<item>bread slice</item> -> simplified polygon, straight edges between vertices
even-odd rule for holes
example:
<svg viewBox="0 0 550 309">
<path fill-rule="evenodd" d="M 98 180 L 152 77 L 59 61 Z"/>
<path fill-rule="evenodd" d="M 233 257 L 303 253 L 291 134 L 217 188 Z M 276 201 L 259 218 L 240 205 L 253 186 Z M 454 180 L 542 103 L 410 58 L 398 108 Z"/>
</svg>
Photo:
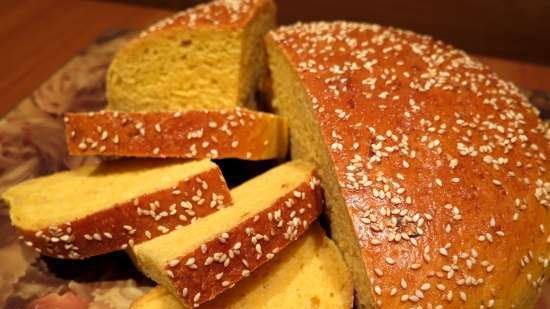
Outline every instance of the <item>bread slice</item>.
<svg viewBox="0 0 550 309">
<path fill-rule="evenodd" d="M 10 205 L 10 217 L 13 225 L 19 230 L 27 245 L 35 248 L 39 253 L 58 258 L 79 259 L 126 248 L 131 245 L 145 241 L 186 225 L 198 218 L 204 217 L 231 204 L 231 199 L 228 188 L 218 167 L 208 160 L 186 162 L 166 160 L 119 160 L 121 161 L 86 165 L 80 168 L 30 180 L 15 186 L 4 192 L 2 198 Z"/>
<path fill-rule="evenodd" d="M 261 309 L 286 308 L 351 309 L 353 302 L 353 288 L 351 280 L 351 275 L 344 262 L 340 253 L 332 241 L 325 236 L 323 230 L 315 223 L 302 237 L 283 250 L 270 261 L 251 274 L 249 278 L 244 279 L 233 288 L 220 295 L 210 302 L 202 304 L 199 308 L 208 309 Z M 184 309 L 178 298 L 169 293 L 165 288 L 158 286 L 134 302 L 129 309 Z"/>
<path fill-rule="evenodd" d="M 280 250 L 299 237 L 318 216 L 322 207 L 322 193 L 312 165 L 301 161 L 294 161 L 279 166 L 231 190 L 234 205 L 181 229 L 147 242 L 142 243 L 130 249 L 137 266 L 149 277 L 166 288 L 173 294 L 179 296 L 183 306 L 191 308 L 211 300 L 219 294 L 228 289 L 275 256 Z"/>
<path fill-rule="evenodd" d="M 175 111 L 185 108 L 230 108 L 251 102 L 258 83 L 267 73 L 266 59 L 262 36 L 275 26 L 275 4 L 270 0 L 219 0 L 203 4 L 179 13 L 155 24 L 119 51 L 108 70 L 107 81 L 108 109 L 127 111 L 149 111 L 170 110 Z"/>
<path fill-rule="evenodd" d="M 65 125 L 68 148 L 71 155 L 104 155 L 142 157 L 222 158 L 237 158 L 251 160 L 282 158 L 286 156 L 288 144 L 288 131 L 285 118 L 271 114 L 258 112 L 240 108 L 227 110 L 193 110 L 178 112 L 150 112 L 138 113 L 103 111 L 95 113 L 66 113 Z"/>
<path fill-rule="evenodd" d="M 345 22 L 319 22 L 283 27 L 267 36 L 267 43 L 276 110 L 289 119 L 292 157 L 316 162 L 327 198 L 327 207 L 332 234 L 352 271 L 360 308 L 532 308 L 548 272 L 550 205 L 549 141 L 543 136 L 546 131 L 536 111 L 516 88 L 464 53 L 429 37 L 382 26 Z"/>
</svg>

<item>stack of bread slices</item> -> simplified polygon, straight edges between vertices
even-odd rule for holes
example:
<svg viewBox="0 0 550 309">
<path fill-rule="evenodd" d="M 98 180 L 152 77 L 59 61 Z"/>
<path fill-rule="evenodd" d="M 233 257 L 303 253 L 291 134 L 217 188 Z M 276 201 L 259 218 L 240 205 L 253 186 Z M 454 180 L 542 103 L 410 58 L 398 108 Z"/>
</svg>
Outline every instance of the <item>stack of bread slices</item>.
<svg viewBox="0 0 550 309">
<path fill-rule="evenodd" d="M 159 285 L 132 306 L 136 308 L 296 308 L 350 308 L 353 301 L 351 276 L 338 249 L 316 222 L 324 206 L 323 194 L 314 164 L 298 160 L 284 163 L 231 189 L 217 164 L 211 160 L 234 159 L 244 160 L 285 160 L 288 148 L 288 130 L 286 117 L 254 110 L 255 94 L 266 78 L 267 62 L 263 39 L 267 32 L 275 27 L 275 4 L 269 0 L 221 1 L 198 6 L 161 21 L 130 42 L 118 52 L 109 69 L 107 80 L 108 107 L 104 110 L 91 113 L 69 113 L 65 115 L 66 139 L 70 155 L 106 157 L 104 162 L 24 182 L 8 190 L 3 196 L 10 206 L 10 218 L 27 245 L 44 255 L 62 259 L 80 259 L 125 249 L 137 267 Z M 316 286 L 308 284 L 313 279 L 322 281 Z"/>
<path fill-rule="evenodd" d="M 24 182 L 4 192 L 13 224 L 20 232 L 25 243 L 42 254 L 63 259 L 80 259 L 117 250 L 126 250 L 139 270 L 160 285 L 132 304 L 134 309 L 189 308 L 318 308 L 329 309 L 352 308 L 354 296 L 356 308 L 531 308 L 550 270 L 550 131 L 520 91 L 462 52 L 429 37 L 376 25 L 342 22 L 319 22 L 275 28 L 275 4 L 270 0 L 217 0 L 182 12 L 158 22 L 126 45 L 112 62 L 107 78 L 108 108 L 102 112 L 66 114 L 66 138 L 71 155 L 108 156 L 110 161 Z M 230 190 L 215 160 L 230 158 L 245 161 L 275 159 L 282 164 Z M 259 90 L 267 91 L 274 114 L 258 111 L 253 95 Z M 322 211 L 327 215 L 334 244 L 316 221 Z M 290 142 L 291 160 L 284 164 Z"/>
</svg>

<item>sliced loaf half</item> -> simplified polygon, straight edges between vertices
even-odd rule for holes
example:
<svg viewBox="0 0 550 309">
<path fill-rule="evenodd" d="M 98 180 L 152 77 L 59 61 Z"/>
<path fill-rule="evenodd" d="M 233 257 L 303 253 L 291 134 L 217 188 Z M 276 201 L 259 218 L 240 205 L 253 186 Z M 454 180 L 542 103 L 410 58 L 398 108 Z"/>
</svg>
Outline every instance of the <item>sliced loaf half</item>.
<svg viewBox="0 0 550 309">
<path fill-rule="evenodd" d="M 513 84 L 502 80 L 488 68 L 459 50 L 429 37 L 406 31 L 374 25 L 343 22 L 316 22 L 282 27 L 268 36 L 268 51 L 274 86 L 274 103 L 276 110 L 289 118 L 292 156 L 317 162 L 327 198 L 327 208 L 334 238 L 352 271 L 360 308 L 532 308 L 550 271 L 548 265 L 550 230 L 550 196 L 550 145 L 547 126 L 542 123 L 536 110 Z"/>
<path fill-rule="evenodd" d="M 217 0 L 188 9 L 155 24 L 119 51 L 108 70 L 107 83 L 108 109 L 127 111 L 162 110 L 179 110 L 183 108 L 228 108 L 244 104 L 252 100 L 258 83 L 267 73 L 266 58 L 262 39 L 266 32 L 275 26 L 275 4 L 270 0 Z"/>
<path fill-rule="evenodd" d="M 325 236 L 324 231 L 315 223 L 302 237 L 283 250 L 270 261 L 251 274 L 249 278 L 244 279 L 233 288 L 220 295 L 213 300 L 200 306 L 203 309 L 262 309 L 285 308 L 348 309 L 352 307 L 353 301 L 353 286 L 351 280 L 351 275 L 344 262 L 340 253 L 332 241 Z M 131 309 L 184 309 L 179 300 L 164 288 L 160 286 L 155 288 L 132 304 Z"/>
<path fill-rule="evenodd" d="M 95 113 L 68 113 L 65 118 L 66 137 L 70 155 L 107 155 L 129 157 L 231 158 L 254 160 L 281 158 L 286 157 L 288 142 L 287 126 L 284 117 L 240 108 L 225 110 L 193 110 L 178 112 L 148 112 L 138 113 L 103 111 Z"/>
<path fill-rule="evenodd" d="M 231 204 L 231 198 L 225 181 L 218 167 L 208 160 L 186 162 L 167 160 L 120 160 L 122 161 L 87 165 L 77 169 L 29 180 L 7 190 L 1 197 L 10 205 L 10 217 L 13 225 L 18 229 L 28 246 L 45 255 L 60 258 L 79 259 L 121 249 L 145 241 L 186 225 L 201 217 L 204 217 Z"/>
<path fill-rule="evenodd" d="M 131 248 L 130 252 L 138 267 L 149 277 L 166 288 L 173 294 L 178 296 L 185 308 L 192 308 L 209 301 L 241 280 L 272 258 L 283 248 L 298 238 L 319 215 L 322 208 L 322 191 L 312 165 L 302 161 L 294 161 L 279 166 L 237 187 L 231 191 L 234 203 L 232 207 L 223 209 L 212 215 L 197 221 L 191 225 Z"/>
</svg>

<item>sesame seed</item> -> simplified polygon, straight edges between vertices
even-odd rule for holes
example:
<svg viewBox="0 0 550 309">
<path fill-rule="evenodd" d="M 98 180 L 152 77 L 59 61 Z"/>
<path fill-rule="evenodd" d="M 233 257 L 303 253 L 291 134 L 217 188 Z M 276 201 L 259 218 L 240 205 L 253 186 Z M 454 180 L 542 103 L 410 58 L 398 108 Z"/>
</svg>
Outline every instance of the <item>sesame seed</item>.
<svg viewBox="0 0 550 309">
<path fill-rule="evenodd" d="M 408 287 L 408 285 L 406 281 L 402 278 L 400 282 L 400 285 L 402 289 L 407 289 Z"/>
<path fill-rule="evenodd" d="M 188 258 L 185 264 L 186 266 L 190 266 L 195 264 L 195 258 L 191 257 L 189 258 Z"/>
<path fill-rule="evenodd" d="M 81 150 L 86 150 L 88 146 L 83 142 L 82 142 L 78 144 L 78 148 Z"/>
<path fill-rule="evenodd" d="M 168 264 L 170 267 L 174 267 L 178 265 L 180 262 L 180 260 L 178 259 L 172 259 L 174 260 L 170 260 Z"/>
<path fill-rule="evenodd" d="M 193 299 L 194 302 L 196 303 L 200 300 L 201 294 L 199 291 L 198 293 L 196 293 Z"/>
</svg>

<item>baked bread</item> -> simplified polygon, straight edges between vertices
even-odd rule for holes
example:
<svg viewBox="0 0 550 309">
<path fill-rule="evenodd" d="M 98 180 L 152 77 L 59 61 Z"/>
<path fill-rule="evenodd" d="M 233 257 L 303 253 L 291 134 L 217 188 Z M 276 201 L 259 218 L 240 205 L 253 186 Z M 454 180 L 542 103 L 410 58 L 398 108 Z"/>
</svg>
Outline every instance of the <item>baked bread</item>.
<svg viewBox="0 0 550 309">
<path fill-rule="evenodd" d="M 289 119 L 292 157 L 316 161 L 327 197 L 328 212 L 334 237 L 352 271 L 361 308 L 532 308 L 548 272 L 550 231 L 550 176 L 548 172 L 550 153 L 548 127 L 543 125 L 536 110 L 514 86 L 462 52 L 432 38 L 396 29 L 364 24 L 341 22 L 317 22 L 283 27 L 267 35 L 267 45 L 274 92 L 274 104 L 277 111 Z"/>
<path fill-rule="evenodd" d="M 247 276 L 276 255 L 279 251 L 298 238 L 319 215 L 322 207 L 322 193 L 312 164 L 299 161 L 294 161 L 279 166 L 231 190 L 231 194 L 234 202 L 233 206 L 219 211 L 188 226 L 130 248 L 130 253 L 139 269 L 150 278 L 167 288 L 171 293 L 179 297 L 185 308 L 193 308 L 211 300 Z"/>
<path fill-rule="evenodd" d="M 45 255 L 60 258 L 79 259 L 126 248 L 130 245 L 136 244 L 184 226 L 197 219 L 208 215 L 231 203 L 230 194 L 219 168 L 208 160 L 186 162 L 166 160 L 121 160 L 114 162 L 86 165 L 80 168 L 26 181 L 5 191 L 2 197 L 10 206 L 10 218 L 12 223 L 21 234 L 28 246 L 34 247 L 36 251 Z"/>
<path fill-rule="evenodd" d="M 282 117 L 240 108 L 228 110 L 198 110 L 178 112 L 154 112 L 136 113 L 103 111 L 95 113 L 66 113 L 65 126 L 68 147 L 70 155 L 103 155 L 141 157 L 223 158 L 236 158 L 252 160 L 283 158 L 287 155 L 288 139 L 286 121 Z"/>
<path fill-rule="evenodd" d="M 350 274 L 338 250 L 332 241 L 325 236 L 323 230 L 315 223 L 302 237 L 283 250 L 270 261 L 251 274 L 249 278 L 244 279 L 233 288 L 220 295 L 213 300 L 200 306 L 203 309 L 262 309 L 285 308 L 350 309 L 353 302 L 353 288 Z M 129 309 L 184 309 L 178 298 L 169 293 L 165 288 L 158 286 L 134 302 Z"/>
<path fill-rule="evenodd" d="M 258 82 L 267 72 L 265 51 L 263 47 L 263 37 L 267 31 L 275 26 L 275 4 L 270 0 L 217 0 L 188 9 L 155 24 L 119 51 L 113 61 L 107 73 L 107 96 L 109 109 L 124 111 L 151 111 L 168 110 L 177 111 L 183 108 L 229 108 L 246 104 L 252 101 Z"/>
</svg>

